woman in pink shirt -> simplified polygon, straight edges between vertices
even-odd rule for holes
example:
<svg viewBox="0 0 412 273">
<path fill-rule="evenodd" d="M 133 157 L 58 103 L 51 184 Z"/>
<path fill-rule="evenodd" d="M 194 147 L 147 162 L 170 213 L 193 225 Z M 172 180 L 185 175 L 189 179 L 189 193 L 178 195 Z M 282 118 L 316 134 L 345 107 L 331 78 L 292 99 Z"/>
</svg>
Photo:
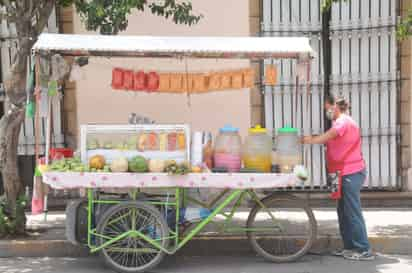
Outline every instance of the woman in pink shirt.
<svg viewBox="0 0 412 273">
<path fill-rule="evenodd" d="M 373 260 L 375 257 L 370 250 L 364 218 L 363 219 L 360 197 L 360 191 L 366 178 L 365 165 L 361 150 L 361 139 L 360 130 L 357 124 L 347 113 L 349 106 L 345 99 L 341 98 L 335 100 L 332 96 L 325 99 L 326 117 L 332 121 L 332 128 L 323 134 L 318 136 L 307 136 L 303 138 L 303 144 L 326 144 L 327 150 L 327 162 L 328 172 L 339 172 L 342 180 L 341 195 L 337 204 L 337 210 L 339 222 L 339 227 L 344 246 L 343 250 L 335 251 L 334 255 L 343 257 L 354 260 Z"/>
</svg>

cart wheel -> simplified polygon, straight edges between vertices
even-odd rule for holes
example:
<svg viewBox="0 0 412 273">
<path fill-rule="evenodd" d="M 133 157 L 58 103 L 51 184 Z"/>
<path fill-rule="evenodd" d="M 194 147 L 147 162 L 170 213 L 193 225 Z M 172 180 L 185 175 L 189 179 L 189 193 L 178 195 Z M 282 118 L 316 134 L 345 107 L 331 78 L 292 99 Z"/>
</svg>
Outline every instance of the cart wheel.
<svg viewBox="0 0 412 273">
<path fill-rule="evenodd" d="M 168 246 L 168 238 L 169 231 L 166 221 L 155 207 L 139 202 L 126 202 L 114 206 L 107 210 L 102 216 L 97 225 L 97 233 L 103 236 L 97 236 L 99 245 L 103 244 L 109 240 L 132 230 L 138 231 L 150 238 L 157 241 L 164 249 Z M 117 272 L 123 272 L 127 273 L 136 272 L 144 272 L 158 265 L 164 257 L 165 253 L 146 241 L 136 236 L 127 236 L 102 249 L 100 253 L 107 265 Z"/>
<path fill-rule="evenodd" d="M 250 213 L 247 222 L 248 231 L 247 236 L 254 250 L 261 256 L 270 261 L 279 263 L 295 261 L 307 253 L 316 237 L 317 224 L 312 211 L 303 201 L 290 195 L 283 194 L 279 195 L 275 194 L 267 197 L 262 200 L 263 207 L 257 203 Z"/>
</svg>

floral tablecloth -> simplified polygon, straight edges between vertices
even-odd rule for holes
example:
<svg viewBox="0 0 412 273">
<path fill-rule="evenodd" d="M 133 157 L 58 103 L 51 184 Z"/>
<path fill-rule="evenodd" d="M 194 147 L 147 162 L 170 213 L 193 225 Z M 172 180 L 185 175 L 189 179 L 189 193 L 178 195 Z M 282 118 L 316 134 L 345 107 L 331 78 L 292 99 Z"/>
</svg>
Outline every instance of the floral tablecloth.
<svg viewBox="0 0 412 273">
<path fill-rule="evenodd" d="M 228 189 L 273 188 L 281 188 L 298 186 L 302 183 L 294 174 L 255 173 L 201 173 L 197 174 L 193 173 L 182 176 L 175 176 L 164 173 L 146 173 L 142 174 L 132 173 L 86 173 L 64 172 L 47 172 L 43 174 L 43 182 L 56 189 L 99 188 L 159 188 L 172 187 L 195 188 L 224 188 Z"/>
</svg>

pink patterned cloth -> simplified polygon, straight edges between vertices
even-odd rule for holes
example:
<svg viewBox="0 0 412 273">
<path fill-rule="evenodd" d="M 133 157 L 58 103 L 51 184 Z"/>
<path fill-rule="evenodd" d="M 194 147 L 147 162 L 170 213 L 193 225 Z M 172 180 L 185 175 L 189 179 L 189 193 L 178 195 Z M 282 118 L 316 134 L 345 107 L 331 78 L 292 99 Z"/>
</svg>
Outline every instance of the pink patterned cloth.
<svg viewBox="0 0 412 273">
<path fill-rule="evenodd" d="M 221 188 L 240 189 L 263 188 L 269 189 L 272 188 L 281 188 L 297 186 L 300 181 L 295 175 L 291 174 L 259 173 L 203 173 L 197 174 L 193 173 L 182 176 L 169 175 L 165 173 L 146 173 L 142 174 L 132 173 L 86 173 L 64 172 L 48 172 L 43 174 L 43 182 L 56 189 L 98 188 L 129 188 L 133 187 L 140 188 L 159 188 L 172 187 L 195 188 Z"/>
</svg>

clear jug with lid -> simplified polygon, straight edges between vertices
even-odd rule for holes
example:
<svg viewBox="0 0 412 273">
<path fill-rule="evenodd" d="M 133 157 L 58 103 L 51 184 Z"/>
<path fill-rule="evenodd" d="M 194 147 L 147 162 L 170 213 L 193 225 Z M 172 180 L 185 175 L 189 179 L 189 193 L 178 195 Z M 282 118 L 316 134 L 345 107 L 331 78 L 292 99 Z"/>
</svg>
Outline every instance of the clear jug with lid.
<svg viewBox="0 0 412 273">
<path fill-rule="evenodd" d="M 278 129 L 275 143 L 275 150 L 277 162 L 276 162 L 279 166 L 281 173 L 289 173 L 293 171 L 294 166 L 302 164 L 302 145 L 301 145 L 297 129 L 292 127 L 284 127 Z"/>
<path fill-rule="evenodd" d="M 230 172 L 239 172 L 241 167 L 241 138 L 239 134 L 239 129 L 234 127 L 230 125 L 226 125 L 222 128 L 220 128 L 219 133 L 217 137 L 215 142 L 214 157 L 214 163 L 215 167 L 227 169 Z"/>
<path fill-rule="evenodd" d="M 256 125 L 256 127 L 249 129 L 249 134 L 246 139 L 244 147 L 243 159 L 245 168 L 263 172 L 271 172 L 271 162 L 272 142 L 272 138 L 267 134 L 267 130 L 259 125 Z"/>
</svg>

